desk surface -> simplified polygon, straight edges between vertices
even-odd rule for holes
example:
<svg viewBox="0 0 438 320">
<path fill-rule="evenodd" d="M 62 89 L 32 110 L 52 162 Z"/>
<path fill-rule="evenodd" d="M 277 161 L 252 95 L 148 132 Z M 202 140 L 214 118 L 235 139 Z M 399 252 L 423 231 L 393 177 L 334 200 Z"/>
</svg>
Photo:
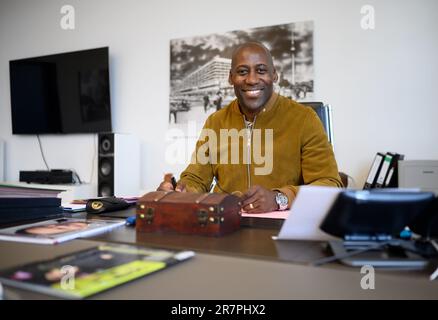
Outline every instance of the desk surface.
<svg viewBox="0 0 438 320">
<path fill-rule="evenodd" d="M 201 300 L 220 299 L 329 299 L 438 299 L 438 284 L 423 278 L 416 279 L 376 273 L 375 290 L 363 290 L 360 285 L 362 274 L 357 269 L 341 270 L 326 268 L 318 268 L 274 261 L 251 259 L 201 253 L 197 253 L 193 259 L 143 278 L 94 296 L 94 299 L 193 299 Z M 0 242 L 1 269 L 33 261 L 50 258 L 98 245 L 96 241 L 77 240 L 55 246 L 49 246 L 7 242 Z M 7 288 L 6 297 L 20 299 L 31 299 L 48 298 L 44 295 L 16 289 Z"/>
<path fill-rule="evenodd" d="M 213 237 L 165 233 L 137 233 L 134 227 L 125 227 L 114 230 L 110 233 L 103 234 L 96 236 L 91 239 L 100 241 L 144 245 L 155 247 L 161 247 L 185 250 L 192 250 L 204 253 L 279 261 L 291 262 L 297 264 L 309 265 L 313 262 L 333 254 L 327 250 L 326 242 L 318 241 L 294 241 L 286 240 L 276 241 L 271 238 L 279 234 L 280 225 L 268 228 L 264 226 L 271 224 L 264 222 L 258 223 L 252 220 L 251 227 L 243 227 L 233 233 L 219 237 Z M 429 268 L 425 270 L 396 270 L 380 269 L 381 273 L 395 274 L 403 276 L 427 278 L 434 270 Z M 352 269 L 339 263 L 332 263 L 323 266 L 330 268 L 347 269 Z M 125 210 L 127 215 L 135 213 L 133 209 Z"/>
<path fill-rule="evenodd" d="M 327 256 L 323 249 L 324 242 L 314 241 L 273 241 L 272 236 L 277 236 L 281 225 L 277 223 L 255 223 L 253 218 L 251 222 L 252 227 L 243 227 L 237 231 L 221 237 L 214 237 L 165 233 L 137 233 L 134 227 L 128 227 L 115 229 L 111 233 L 107 233 L 93 237 L 92 239 L 101 241 L 134 244 L 138 244 L 176 249 L 187 249 L 214 254 L 219 254 L 252 258 L 289 261 L 296 263 L 308 263 Z M 121 212 L 121 215 L 128 216 L 135 213 L 135 209 L 129 209 Z M 103 218 L 100 216 L 93 216 L 93 218 Z"/>
<path fill-rule="evenodd" d="M 324 299 L 438 299 L 438 281 L 432 282 L 427 279 L 430 271 L 416 272 L 390 272 L 376 269 L 375 278 L 375 290 L 363 290 L 359 284 L 363 276 L 359 269 L 344 267 L 336 263 L 321 267 L 312 267 L 307 264 L 326 255 L 320 242 L 298 241 L 274 241 L 271 237 L 278 234 L 278 229 L 268 228 L 242 228 L 236 232 L 222 237 L 210 237 L 173 234 L 137 233 L 133 227 L 122 227 L 107 233 L 84 240 L 75 240 L 55 246 L 37 245 L 0 241 L 0 269 L 51 258 L 61 255 L 91 247 L 103 242 L 112 242 L 134 244 L 144 246 L 194 250 L 197 254 L 195 258 L 173 267 L 94 296 L 94 299 Z M 7 288 L 7 294 L 10 298 L 25 299 L 47 298 L 47 296 L 22 290 Z"/>
<path fill-rule="evenodd" d="M 278 234 L 278 230 L 262 228 L 248 228 L 244 227 L 234 233 L 219 237 L 210 237 L 193 235 L 150 233 L 137 233 L 134 227 L 122 227 L 116 229 L 111 232 L 95 236 L 90 239 L 101 241 L 121 243 L 146 245 L 156 247 L 163 247 L 175 249 L 193 250 L 206 253 L 274 260 L 281 260 L 298 263 L 307 263 L 326 256 L 323 250 L 323 242 L 299 241 L 274 241 L 271 237 Z"/>
</svg>

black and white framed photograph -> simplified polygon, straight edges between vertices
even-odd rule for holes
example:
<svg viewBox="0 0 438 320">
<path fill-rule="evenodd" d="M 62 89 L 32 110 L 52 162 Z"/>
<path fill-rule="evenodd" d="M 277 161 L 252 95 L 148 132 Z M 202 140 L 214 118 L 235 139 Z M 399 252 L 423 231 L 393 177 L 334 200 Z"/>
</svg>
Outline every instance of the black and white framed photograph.
<svg viewBox="0 0 438 320">
<path fill-rule="evenodd" d="M 170 40 L 170 75 L 169 124 L 184 124 L 190 121 L 204 122 L 210 114 L 226 106 L 235 98 L 233 88 L 228 82 L 228 78 L 233 50 L 240 44 L 250 41 L 258 41 L 264 44 L 271 52 L 279 78 L 275 86 L 275 92 L 299 101 L 311 99 L 314 93 L 313 33 L 313 21 L 304 21 L 278 25 L 240 30 L 217 34 L 177 39 Z"/>
</svg>

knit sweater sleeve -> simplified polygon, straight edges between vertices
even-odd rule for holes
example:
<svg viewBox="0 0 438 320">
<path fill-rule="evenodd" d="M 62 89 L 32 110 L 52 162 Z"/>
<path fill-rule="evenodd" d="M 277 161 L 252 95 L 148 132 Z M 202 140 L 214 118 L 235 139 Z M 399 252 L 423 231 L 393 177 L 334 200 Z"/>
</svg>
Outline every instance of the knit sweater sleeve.
<svg viewBox="0 0 438 320">
<path fill-rule="evenodd" d="M 308 113 L 301 132 L 301 166 L 303 185 L 313 185 L 324 186 L 343 187 L 339 174 L 332 146 L 329 142 L 322 124 L 317 115 L 314 111 L 309 109 Z M 299 189 L 299 186 L 289 185 L 276 189 L 288 195 L 289 200 L 289 208 Z"/>
</svg>

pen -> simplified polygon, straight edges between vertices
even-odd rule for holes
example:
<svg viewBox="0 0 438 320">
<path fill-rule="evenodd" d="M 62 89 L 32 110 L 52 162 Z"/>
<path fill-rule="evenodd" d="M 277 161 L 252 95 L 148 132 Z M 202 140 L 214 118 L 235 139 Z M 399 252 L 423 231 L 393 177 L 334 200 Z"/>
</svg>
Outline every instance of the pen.
<svg viewBox="0 0 438 320">
<path fill-rule="evenodd" d="M 171 181 L 174 191 L 176 189 L 177 183 L 175 177 L 172 176 Z"/>
<path fill-rule="evenodd" d="M 135 216 L 131 216 L 126 219 L 126 225 L 129 226 L 134 226 L 136 222 L 136 216 L 134 215 Z"/>
</svg>

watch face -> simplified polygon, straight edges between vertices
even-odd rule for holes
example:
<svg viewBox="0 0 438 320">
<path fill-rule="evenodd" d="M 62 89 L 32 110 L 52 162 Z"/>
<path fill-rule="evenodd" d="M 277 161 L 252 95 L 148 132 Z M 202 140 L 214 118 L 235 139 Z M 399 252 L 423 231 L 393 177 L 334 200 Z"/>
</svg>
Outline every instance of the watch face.
<svg viewBox="0 0 438 320">
<path fill-rule="evenodd" d="M 282 193 L 278 193 L 276 197 L 276 201 L 279 206 L 279 209 L 282 210 L 286 209 L 288 204 L 288 200 L 287 196 L 286 196 Z"/>
</svg>

